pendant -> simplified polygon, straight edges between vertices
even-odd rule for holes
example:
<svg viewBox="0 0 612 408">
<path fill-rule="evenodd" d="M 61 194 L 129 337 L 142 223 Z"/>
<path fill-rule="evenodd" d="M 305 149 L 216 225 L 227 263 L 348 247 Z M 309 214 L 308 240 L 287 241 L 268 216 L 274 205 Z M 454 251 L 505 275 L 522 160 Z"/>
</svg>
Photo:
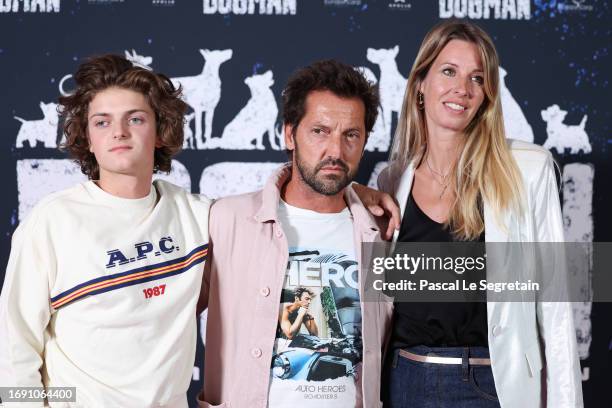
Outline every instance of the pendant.
<svg viewBox="0 0 612 408">
<path fill-rule="evenodd" d="M 446 184 L 445 186 L 444 184 L 442 191 L 439 196 L 439 200 L 441 200 L 448 186 L 448 184 Z"/>
</svg>

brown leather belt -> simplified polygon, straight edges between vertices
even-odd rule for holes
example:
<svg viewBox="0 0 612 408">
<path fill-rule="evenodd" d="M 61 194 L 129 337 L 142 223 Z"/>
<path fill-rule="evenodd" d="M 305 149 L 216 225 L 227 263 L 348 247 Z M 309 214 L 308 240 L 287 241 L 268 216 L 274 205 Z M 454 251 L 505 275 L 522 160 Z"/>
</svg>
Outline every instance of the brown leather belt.
<svg viewBox="0 0 612 408">
<path fill-rule="evenodd" d="M 437 364 L 460 365 L 462 364 L 462 358 L 458 357 L 451 357 L 429 356 L 431 355 L 425 356 L 416 354 L 400 349 L 399 351 L 399 355 L 407 359 L 420 362 Z M 491 365 L 491 361 L 490 358 L 469 358 L 469 365 Z"/>
</svg>

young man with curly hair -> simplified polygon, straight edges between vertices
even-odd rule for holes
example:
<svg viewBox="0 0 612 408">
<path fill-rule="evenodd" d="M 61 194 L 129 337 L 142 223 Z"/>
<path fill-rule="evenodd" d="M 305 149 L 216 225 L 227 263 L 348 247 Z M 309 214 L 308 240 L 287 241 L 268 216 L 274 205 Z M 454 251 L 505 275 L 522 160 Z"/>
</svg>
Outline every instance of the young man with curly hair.
<svg viewBox="0 0 612 408">
<path fill-rule="evenodd" d="M 75 76 L 77 87 L 73 94 L 60 98 L 65 119 L 66 147 L 90 180 L 46 197 L 32 211 L 15 232 L 0 304 L 0 360 L 2 385 L 17 387 L 76 387 L 76 407 L 188 407 L 186 393 L 191 380 L 196 344 L 196 304 L 208 248 L 208 200 L 164 181 L 151 181 L 154 171 L 170 171 L 171 159 L 182 147 L 185 104 L 170 80 L 163 75 L 134 66 L 124 58 L 108 55 L 91 59 L 80 66 Z"/>
</svg>

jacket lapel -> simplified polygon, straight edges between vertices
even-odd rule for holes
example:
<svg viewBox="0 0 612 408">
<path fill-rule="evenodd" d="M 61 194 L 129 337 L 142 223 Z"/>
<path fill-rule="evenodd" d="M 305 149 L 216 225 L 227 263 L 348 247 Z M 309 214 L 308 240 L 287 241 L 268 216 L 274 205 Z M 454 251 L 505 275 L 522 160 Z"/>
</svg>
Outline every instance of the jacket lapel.
<svg viewBox="0 0 612 408">
<path fill-rule="evenodd" d="M 395 197 L 399 205 L 400 209 L 400 213 L 401 219 L 403 219 L 407 202 L 408 197 L 410 192 L 414 177 L 414 166 L 412 162 L 407 165 L 407 166 L 400 176 L 395 193 Z M 392 242 L 396 242 L 399 236 L 399 230 L 395 230 L 393 236 Z"/>
</svg>

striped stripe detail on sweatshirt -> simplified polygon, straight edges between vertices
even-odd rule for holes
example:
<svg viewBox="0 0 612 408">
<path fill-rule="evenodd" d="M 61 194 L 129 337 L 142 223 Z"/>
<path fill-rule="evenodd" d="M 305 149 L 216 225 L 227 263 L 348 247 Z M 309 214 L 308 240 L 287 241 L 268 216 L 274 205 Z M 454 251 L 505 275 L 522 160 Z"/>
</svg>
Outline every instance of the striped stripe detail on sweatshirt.
<svg viewBox="0 0 612 408">
<path fill-rule="evenodd" d="M 186 255 L 173 260 L 137 268 L 132 270 L 93 279 L 78 285 L 56 296 L 51 298 L 51 305 L 54 309 L 58 309 L 84 297 L 91 296 L 122 288 L 160 279 L 184 273 L 192 267 L 205 261 L 208 253 L 208 243 L 196 248 Z"/>
</svg>

